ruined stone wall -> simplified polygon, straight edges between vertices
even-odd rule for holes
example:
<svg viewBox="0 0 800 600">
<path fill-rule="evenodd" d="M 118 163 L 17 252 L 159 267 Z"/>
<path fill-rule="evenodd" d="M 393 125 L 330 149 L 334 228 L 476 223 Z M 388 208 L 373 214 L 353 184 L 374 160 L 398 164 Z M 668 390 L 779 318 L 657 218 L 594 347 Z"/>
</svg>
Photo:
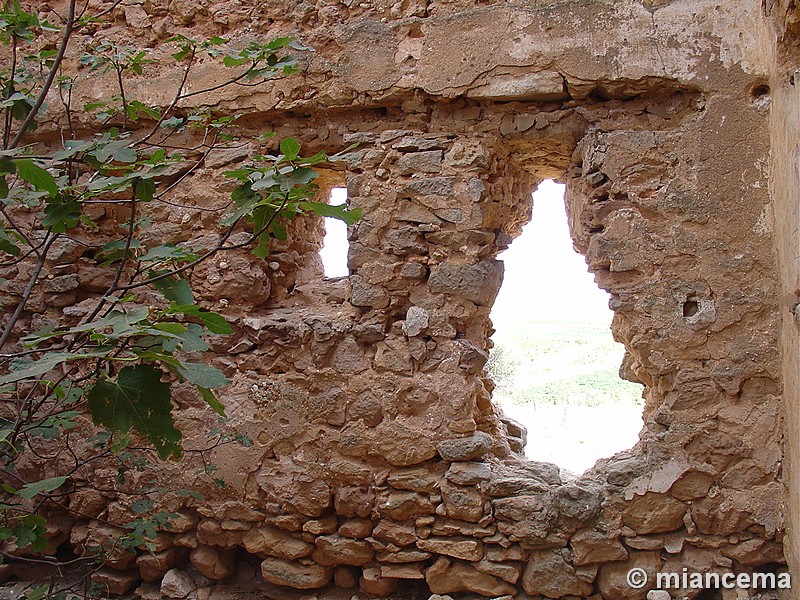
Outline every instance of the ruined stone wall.
<svg viewBox="0 0 800 600">
<path fill-rule="evenodd" d="M 350 231 L 349 278 L 324 280 L 314 255 L 321 237 L 319 222 L 299 223 L 291 244 L 276 248 L 267 265 L 243 254 L 192 274 L 203 300 L 235 321 L 237 336 L 215 348 L 214 363 L 234 380 L 223 396 L 233 429 L 254 439 L 252 448 L 220 447 L 212 458 L 229 487 L 219 490 L 202 478 L 203 501 L 166 494 L 162 504 L 182 520 L 159 537 L 157 552 L 111 563 L 97 578 L 118 591 L 190 561 L 207 579 L 222 580 L 253 560 L 268 583 L 308 590 L 333 583 L 377 595 L 420 581 L 432 592 L 543 597 L 644 598 L 624 578 L 632 566 L 655 571 L 750 571 L 783 565 L 784 510 L 780 278 L 773 237 L 776 222 L 792 240 L 790 219 L 775 219 L 770 194 L 770 79 L 773 36 L 758 2 L 689 0 L 672 2 L 302 2 L 287 11 L 282 3 L 130 3 L 120 17 L 156 40 L 182 30 L 231 34 L 293 32 L 314 47 L 304 78 L 286 79 L 254 95 L 222 95 L 212 100 L 229 109 L 256 111 L 248 122 L 256 133 L 270 127 L 315 149 L 359 142 L 358 159 L 325 176 L 330 185 L 345 182 L 350 203 L 365 215 Z M 488 315 L 502 280 L 502 264 L 495 260 L 530 216 L 530 193 L 548 176 L 565 181 L 572 235 L 600 286 L 612 293 L 613 335 L 626 346 L 625 374 L 645 386 L 645 425 L 638 444 L 575 479 L 521 455 L 526 433 L 491 404 L 492 384 L 484 371 L 492 330 Z M 72 544 L 85 546 L 114 533 L 108 524 L 130 520 L 127 499 L 82 491 L 70 505 L 84 516 L 70 530 Z M 203 206 L 223 201 L 226 189 L 220 172 L 245 155 L 210 156 L 179 203 Z M 161 241 L 185 241 L 204 235 L 201 213 L 172 208 L 157 235 Z M 189 393 L 179 398 L 183 431 L 203 431 L 209 415 Z M 91 294 L 89 268 L 65 253 L 52 274 L 73 263 L 77 284 L 63 306 Z M 193 469 L 184 465 L 163 465 L 163 481 L 178 486 Z M 26 322 L 58 317 L 42 305 Z M 96 470 L 86 477 L 113 480 L 114 473 Z M 780 214 L 792 211 L 788 194 Z"/>
</svg>

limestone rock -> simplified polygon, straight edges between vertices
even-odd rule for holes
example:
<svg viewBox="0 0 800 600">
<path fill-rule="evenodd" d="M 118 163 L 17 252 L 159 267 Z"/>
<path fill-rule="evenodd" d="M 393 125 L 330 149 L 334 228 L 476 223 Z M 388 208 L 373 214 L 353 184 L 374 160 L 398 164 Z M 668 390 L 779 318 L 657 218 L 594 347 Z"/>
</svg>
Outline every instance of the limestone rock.
<svg viewBox="0 0 800 600">
<path fill-rule="evenodd" d="M 334 506 L 338 514 L 347 517 L 367 517 L 371 514 L 375 499 L 375 492 L 368 486 L 353 487 L 347 486 L 336 490 L 334 494 Z"/>
<path fill-rule="evenodd" d="M 380 567 L 368 567 L 363 570 L 359 585 L 360 589 L 365 593 L 380 597 L 387 596 L 395 592 L 398 588 L 398 580 L 382 576 Z"/>
<path fill-rule="evenodd" d="M 406 546 L 414 543 L 417 538 L 415 527 L 408 525 L 387 520 L 380 521 L 373 531 L 373 536 L 376 538 L 389 541 L 400 546 Z"/>
<path fill-rule="evenodd" d="M 600 563 L 627 559 L 627 551 L 617 538 L 592 529 L 587 529 L 578 532 L 571 538 L 570 543 L 573 553 L 573 561 L 575 565 L 580 565 L 592 563 Z"/>
<path fill-rule="evenodd" d="M 448 481 L 460 485 L 475 485 L 489 480 L 492 474 L 490 466 L 486 463 L 470 462 L 453 462 L 450 466 L 445 475 Z"/>
<path fill-rule="evenodd" d="M 463 487 L 452 484 L 447 481 L 443 481 L 441 485 L 441 494 L 448 516 L 454 519 L 458 519 L 470 522 L 479 522 L 483 516 L 484 508 L 483 495 L 475 487 Z"/>
<path fill-rule="evenodd" d="M 649 492 L 641 496 L 635 496 L 625 509 L 623 516 L 623 522 L 639 534 L 658 533 L 671 531 L 683 527 L 683 517 L 686 511 L 686 504 L 665 495 Z"/>
<path fill-rule="evenodd" d="M 480 305 L 491 305 L 499 290 L 502 279 L 503 265 L 502 261 L 482 261 L 475 264 L 442 263 L 432 268 L 429 280 L 429 288 L 432 293 L 442 293 L 448 296 L 459 296 Z"/>
<path fill-rule="evenodd" d="M 593 586 L 579 579 L 573 566 L 564 558 L 565 551 L 556 549 L 555 550 L 535 551 L 529 557 L 522 578 L 522 584 L 525 591 L 531 595 L 540 595 L 550 598 L 558 598 L 568 595 L 584 597 L 592 593 Z"/>
<path fill-rule="evenodd" d="M 597 581 L 598 587 L 604 598 L 618 598 L 622 600 L 641 600 L 645 598 L 648 590 L 652 588 L 655 584 L 656 573 L 661 570 L 662 563 L 658 552 L 639 552 L 631 554 L 629 560 L 602 564 L 598 572 Z M 639 568 L 644 570 L 648 577 L 650 584 L 639 590 L 632 588 L 627 581 L 628 572 L 634 568 Z"/>
<path fill-rule="evenodd" d="M 389 484 L 396 489 L 413 491 L 423 493 L 433 493 L 438 486 L 438 479 L 431 469 L 426 467 L 417 467 L 419 468 L 397 470 L 389 475 L 388 480 Z"/>
<path fill-rule="evenodd" d="M 439 594 L 448 594 L 460 592 L 473 592 L 491 598 L 504 595 L 515 595 L 519 592 L 515 587 L 504 581 L 486 573 L 482 573 L 468 564 L 441 557 L 425 572 L 425 578 L 432 593 Z"/>
<path fill-rule="evenodd" d="M 176 566 L 185 558 L 186 550 L 183 548 L 172 548 L 162 552 L 141 554 L 136 559 L 136 564 L 142 580 L 146 582 L 161 580 L 167 572 L 167 571 Z"/>
<path fill-rule="evenodd" d="M 517 583 L 521 574 L 522 569 L 519 565 L 511 563 L 501 563 L 491 562 L 487 560 L 482 560 L 472 564 L 476 569 L 480 571 L 500 578 L 512 584 Z"/>
<path fill-rule="evenodd" d="M 377 510 L 382 515 L 398 521 L 402 521 L 417 516 L 429 514 L 433 513 L 433 506 L 429 498 L 418 493 L 410 492 L 392 491 L 382 496 L 378 503 Z"/>
<path fill-rule="evenodd" d="M 316 564 L 302 564 L 288 561 L 278 558 L 267 558 L 261 564 L 261 573 L 264 579 L 271 583 L 297 589 L 315 589 L 323 587 L 329 583 L 333 573 L 333 568 Z"/>
<path fill-rule="evenodd" d="M 473 435 L 468 437 L 446 440 L 437 445 L 437 450 L 443 459 L 451 462 L 456 461 L 470 461 L 482 456 L 491 450 L 492 444 L 492 438 L 484 432 L 478 431 Z"/>
<path fill-rule="evenodd" d="M 161 583 L 160 591 L 163 597 L 174 599 L 180 599 L 187 598 L 196 588 L 196 584 L 186 572 L 178 569 L 170 569 L 164 576 Z"/>
<path fill-rule="evenodd" d="M 338 531 L 339 535 L 345 537 L 357 539 L 362 539 L 367 537 L 373 532 L 373 524 L 370 519 L 362 518 L 355 518 L 350 520 L 349 520 L 339 526 Z"/>
<path fill-rule="evenodd" d="M 315 540 L 316 548 L 311 557 L 320 564 L 330 566 L 342 564 L 356 566 L 361 566 L 370 562 L 375 554 L 373 549 L 368 542 L 334 535 L 320 536 Z"/>
<path fill-rule="evenodd" d="M 235 573 L 235 562 L 234 553 L 229 550 L 208 546 L 200 546 L 190 552 L 190 560 L 193 566 L 205 577 L 214 581 L 225 579 Z"/>
<path fill-rule="evenodd" d="M 314 549 L 313 545 L 294 537 L 290 534 L 277 528 L 265 526 L 251 529 L 243 534 L 242 539 L 244 547 L 249 553 L 264 557 L 273 556 L 293 560 L 310 555 Z"/>
<path fill-rule="evenodd" d="M 406 318 L 403 325 L 403 329 L 406 336 L 411 337 L 419 336 L 422 333 L 428 328 L 430 320 L 428 311 L 423 308 L 415 306 L 411 306 L 406 313 Z"/>
<path fill-rule="evenodd" d="M 431 538 L 417 540 L 416 546 L 421 550 L 462 559 L 469 561 L 475 561 L 480 560 L 483 556 L 483 546 L 481 542 L 476 540 L 464 538 Z"/>
<path fill-rule="evenodd" d="M 120 595 L 127 593 L 140 582 L 138 571 L 134 570 L 128 570 L 124 571 L 107 568 L 102 568 L 92 574 L 92 581 L 98 585 L 103 590 L 111 594 Z"/>
</svg>

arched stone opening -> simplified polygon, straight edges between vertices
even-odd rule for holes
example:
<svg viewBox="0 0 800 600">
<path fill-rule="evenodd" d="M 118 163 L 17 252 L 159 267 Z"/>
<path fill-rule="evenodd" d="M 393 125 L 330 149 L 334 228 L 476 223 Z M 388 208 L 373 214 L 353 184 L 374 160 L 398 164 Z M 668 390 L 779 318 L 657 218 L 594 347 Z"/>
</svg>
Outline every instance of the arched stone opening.
<svg viewBox="0 0 800 600">
<path fill-rule="evenodd" d="M 529 431 L 524 455 L 533 460 L 553 462 L 572 473 L 581 474 L 599 460 L 634 446 L 642 427 L 641 385 L 622 380 L 619 373 L 625 348 L 613 340 L 610 326 L 613 313 L 608 307 L 610 295 L 598 288 L 587 268 L 584 257 L 575 251 L 569 231 L 564 202 L 564 186 L 545 179 L 533 194 L 532 219 L 508 248 L 497 257 L 504 263 L 504 281 L 490 314 L 494 331 L 487 367 L 494 384 L 493 401 L 506 415 L 524 426 Z"/>
</svg>

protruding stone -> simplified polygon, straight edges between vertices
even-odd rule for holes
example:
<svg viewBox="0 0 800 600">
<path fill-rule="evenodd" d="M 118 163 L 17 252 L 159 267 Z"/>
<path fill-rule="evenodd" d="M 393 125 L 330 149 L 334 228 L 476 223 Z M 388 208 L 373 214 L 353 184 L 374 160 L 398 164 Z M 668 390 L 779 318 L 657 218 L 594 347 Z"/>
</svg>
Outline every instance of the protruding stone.
<svg viewBox="0 0 800 600">
<path fill-rule="evenodd" d="M 420 550 L 428 551 L 434 553 L 458 558 L 469 561 L 475 561 L 480 560 L 483 556 L 483 545 L 480 541 L 464 538 L 430 538 L 417 540 L 416 545 Z"/>
<path fill-rule="evenodd" d="M 628 552 L 616 537 L 591 529 L 587 529 L 578 532 L 571 538 L 570 543 L 573 553 L 573 561 L 575 565 L 623 560 L 627 558 Z"/>
<path fill-rule="evenodd" d="M 192 564 L 204 577 L 215 581 L 225 579 L 234 574 L 235 570 L 234 553 L 230 550 L 207 546 L 200 546 L 190 552 L 190 560 Z"/>
<path fill-rule="evenodd" d="M 188 597 L 196 588 L 196 584 L 186 572 L 178 569 L 172 568 L 164 576 L 161 583 L 160 591 L 163 597 L 174 599 L 183 599 Z"/>
<path fill-rule="evenodd" d="M 473 487 L 463 487 L 452 484 L 447 481 L 443 481 L 441 485 L 441 494 L 447 513 L 451 518 L 476 523 L 483 517 L 484 505 L 483 497 L 479 490 Z"/>
<path fill-rule="evenodd" d="M 423 493 L 433 493 L 438 486 L 438 479 L 435 474 L 430 468 L 424 467 L 417 468 L 398 470 L 390 474 L 388 480 L 389 484 L 396 489 L 413 491 Z"/>
<path fill-rule="evenodd" d="M 339 535 L 350 538 L 361 539 L 368 537 L 373 532 L 373 524 L 370 519 L 362 518 L 354 518 L 340 525 L 338 531 Z"/>
<path fill-rule="evenodd" d="M 382 576 L 380 567 L 368 567 L 363 570 L 359 585 L 360 589 L 365 593 L 381 597 L 390 595 L 398 590 L 398 580 Z"/>
<path fill-rule="evenodd" d="M 475 485 L 489 480 L 492 474 L 490 466 L 486 463 L 470 462 L 453 462 L 450 466 L 445 475 L 448 481 L 460 485 Z"/>
<path fill-rule="evenodd" d="M 123 571 L 107 568 L 102 568 L 92 574 L 92 581 L 99 586 L 102 590 L 114 595 L 121 595 L 128 592 L 139 583 L 140 579 L 138 571 L 134 570 L 127 570 Z"/>
<path fill-rule="evenodd" d="M 258 527 L 245 532 L 242 538 L 245 548 L 249 553 L 264 557 L 273 556 L 293 560 L 310 555 L 314 549 L 313 545 L 296 538 L 284 531 L 270 527 Z"/>
<path fill-rule="evenodd" d="M 670 496 L 649 492 L 641 496 L 635 496 L 626 508 L 623 514 L 623 522 L 640 534 L 659 533 L 673 531 L 683 526 L 683 517 L 686 511 L 686 505 Z"/>
<path fill-rule="evenodd" d="M 292 562 L 277 558 L 267 558 L 261 564 L 261 572 L 264 579 L 271 583 L 297 589 L 315 589 L 323 587 L 329 583 L 333 573 L 333 568 L 312 564 L 303 564 Z"/>
<path fill-rule="evenodd" d="M 172 548 L 162 552 L 141 554 L 136 559 L 136 564 L 142 580 L 146 582 L 161 580 L 167 572 L 167 571 L 176 566 L 185 558 L 186 550 L 183 548 Z"/>
<path fill-rule="evenodd" d="M 479 431 L 468 437 L 446 440 L 442 442 L 437 446 L 437 450 L 444 460 L 451 461 L 469 461 L 480 457 L 490 451 L 493 443 L 491 436 L 484 432 Z"/>
<path fill-rule="evenodd" d="M 386 495 L 382 497 L 378 504 L 378 510 L 382 516 L 386 516 L 398 521 L 402 521 L 417 516 L 431 514 L 433 511 L 433 505 L 427 496 L 412 492 L 391 491 Z"/>
<path fill-rule="evenodd" d="M 431 592 L 438 594 L 447 594 L 461 592 L 472 592 L 492 598 L 504 595 L 515 595 L 519 592 L 515 587 L 504 581 L 491 575 L 481 572 L 468 564 L 441 557 L 425 572 L 425 577 Z"/>
<path fill-rule="evenodd" d="M 502 261 L 491 261 L 485 260 L 472 265 L 446 262 L 433 267 L 429 279 L 429 289 L 433 294 L 441 293 L 450 296 L 462 297 L 477 304 L 488 306 L 494 301 L 502 281 L 503 265 Z"/>
<path fill-rule="evenodd" d="M 315 542 L 316 548 L 311 557 L 321 565 L 333 566 L 342 564 L 356 566 L 361 566 L 371 562 L 375 552 L 368 542 L 334 535 L 318 537 Z"/>
<path fill-rule="evenodd" d="M 550 598 L 558 598 L 568 595 L 583 597 L 590 595 L 593 589 L 592 585 L 579 579 L 573 566 L 565 560 L 564 555 L 565 551 L 556 549 L 534 552 L 530 555 L 523 574 L 522 584 L 525 592 L 531 595 L 541 595 Z"/>
</svg>

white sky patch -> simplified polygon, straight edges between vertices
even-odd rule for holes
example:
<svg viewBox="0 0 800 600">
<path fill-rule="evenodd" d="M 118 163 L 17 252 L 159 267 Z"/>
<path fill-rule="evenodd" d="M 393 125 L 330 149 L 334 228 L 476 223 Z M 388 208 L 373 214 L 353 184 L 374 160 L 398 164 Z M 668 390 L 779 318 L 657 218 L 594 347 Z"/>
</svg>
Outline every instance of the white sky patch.
<svg viewBox="0 0 800 600">
<path fill-rule="evenodd" d="M 499 257 L 505 264 L 505 278 L 490 317 L 500 332 L 505 324 L 510 327 L 523 315 L 527 320 L 546 321 L 570 321 L 610 324 L 611 313 L 608 307 L 609 294 L 598 288 L 587 268 L 584 257 L 573 249 L 564 206 L 564 185 L 548 180 L 542 183 L 533 195 L 532 221 L 524 227 L 523 232 Z"/>
<path fill-rule="evenodd" d="M 320 253 L 326 277 L 340 277 L 349 275 L 349 270 L 347 264 L 347 257 L 349 246 L 347 238 L 347 227 L 344 222 L 333 218 L 324 218 L 325 234 L 323 241 L 323 247 Z M 333 188 L 331 192 L 330 204 L 337 205 L 344 203 L 347 199 L 347 188 Z"/>
</svg>

